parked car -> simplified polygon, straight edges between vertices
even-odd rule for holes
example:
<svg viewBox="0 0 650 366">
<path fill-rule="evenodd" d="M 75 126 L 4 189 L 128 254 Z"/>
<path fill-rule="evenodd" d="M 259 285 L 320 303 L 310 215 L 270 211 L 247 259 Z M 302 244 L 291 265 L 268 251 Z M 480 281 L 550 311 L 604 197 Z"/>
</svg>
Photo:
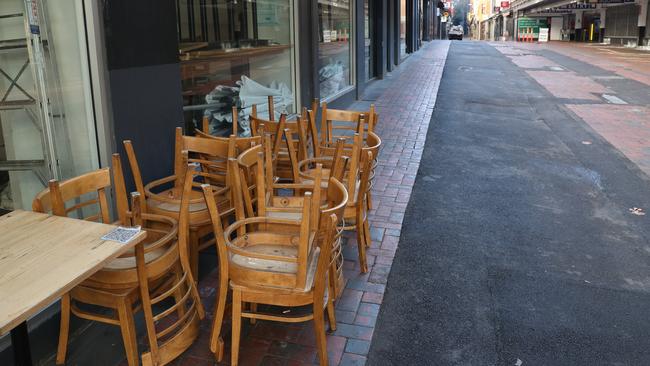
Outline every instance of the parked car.
<svg viewBox="0 0 650 366">
<path fill-rule="evenodd" d="M 464 32 L 463 31 L 463 27 L 460 25 L 455 25 L 450 28 L 450 29 L 448 33 L 448 39 L 451 40 L 455 39 L 460 40 L 462 40 Z"/>
</svg>

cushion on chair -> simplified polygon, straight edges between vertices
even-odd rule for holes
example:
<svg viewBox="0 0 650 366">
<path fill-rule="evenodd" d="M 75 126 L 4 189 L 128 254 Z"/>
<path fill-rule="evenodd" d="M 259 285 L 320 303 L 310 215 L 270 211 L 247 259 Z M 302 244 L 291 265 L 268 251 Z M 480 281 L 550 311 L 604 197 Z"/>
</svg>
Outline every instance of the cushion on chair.
<svg viewBox="0 0 650 366">
<path fill-rule="evenodd" d="M 295 274 L 297 271 L 297 263 L 286 262 L 273 260 L 253 258 L 244 256 L 237 254 L 231 254 L 230 261 L 235 265 L 257 271 L 282 273 L 289 274 Z M 276 255 L 297 258 L 297 248 L 293 246 L 279 245 L 268 245 L 261 244 L 245 248 L 247 251 L 259 253 Z M 320 248 L 315 248 L 309 259 L 304 292 L 310 291 L 313 286 L 320 252 Z"/>
</svg>

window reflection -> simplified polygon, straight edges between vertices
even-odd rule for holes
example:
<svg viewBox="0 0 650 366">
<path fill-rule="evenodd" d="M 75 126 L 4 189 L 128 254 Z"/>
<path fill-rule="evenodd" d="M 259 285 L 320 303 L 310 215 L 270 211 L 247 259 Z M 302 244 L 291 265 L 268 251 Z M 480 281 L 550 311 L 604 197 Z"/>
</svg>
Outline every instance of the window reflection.
<svg viewBox="0 0 650 366">
<path fill-rule="evenodd" d="M 321 99 L 326 99 L 335 95 L 346 88 L 351 85 L 351 58 L 350 53 L 351 49 L 350 45 L 351 35 L 351 9 L 349 0 L 338 1 L 324 0 L 318 0 L 319 20 L 319 71 L 320 93 Z"/>
<path fill-rule="evenodd" d="M 177 0 L 179 49 L 185 116 L 191 125 L 198 126 L 203 117 L 208 117 L 212 134 L 226 134 L 231 130 L 232 116 L 232 106 L 238 106 L 241 123 L 241 134 L 249 134 L 246 118 L 250 113 L 252 105 L 256 104 L 260 116 L 268 113 L 267 95 L 273 95 L 275 111 L 278 115 L 283 112 L 292 113 L 295 109 L 292 56 L 293 49 L 292 26 L 292 0 Z"/>
</svg>

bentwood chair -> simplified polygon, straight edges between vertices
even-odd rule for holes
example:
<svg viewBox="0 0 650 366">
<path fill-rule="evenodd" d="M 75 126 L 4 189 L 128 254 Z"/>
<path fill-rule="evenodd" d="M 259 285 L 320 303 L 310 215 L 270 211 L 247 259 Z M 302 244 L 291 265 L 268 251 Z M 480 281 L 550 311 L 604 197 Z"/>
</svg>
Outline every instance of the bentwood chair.
<svg viewBox="0 0 650 366">
<path fill-rule="evenodd" d="M 245 217 L 262 216 L 299 219 L 304 202 L 303 192 L 308 190 L 312 191 L 314 202 L 321 202 L 321 189 L 314 189 L 321 186 L 321 173 L 311 184 L 295 183 L 280 183 L 276 181 L 273 166 L 269 144 L 262 146 L 254 147 L 245 151 L 239 155 L 236 161 L 232 159 L 230 163 L 232 172 L 239 172 L 239 174 L 234 174 L 232 187 L 237 220 Z M 319 205 L 315 205 L 312 214 L 317 214 Z M 281 195 L 275 193 L 281 190 L 286 194 Z M 236 200 L 241 197 L 241 204 Z M 292 156 L 294 150 L 290 149 Z M 315 169 L 321 169 L 320 165 Z"/>
<path fill-rule="evenodd" d="M 232 135 L 238 136 L 238 115 L 239 115 L 237 107 L 233 105 L 232 110 Z M 210 133 L 209 120 L 208 116 L 204 116 L 202 120 L 201 129 L 196 129 L 195 132 L 199 133 L 199 132 L 207 135 L 212 136 Z"/>
<path fill-rule="evenodd" d="M 225 302 L 228 285 L 233 292 L 232 313 L 232 336 L 231 365 L 238 365 L 241 324 L 241 318 L 257 319 L 287 322 L 300 322 L 314 320 L 320 364 L 327 365 L 328 361 L 324 323 L 324 315 L 326 309 L 331 329 L 335 329 L 336 325 L 332 296 L 328 295 L 328 270 L 332 265 L 331 261 L 332 243 L 336 228 L 336 215 L 332 214 L 329 220 L 323 220 L 325 237 L 322 241 L 317 239 L 318 231 L 312 230 L 312 220 L 316 219 L 311 214 L 311 194 L 306 192 L 301 221 L 263 217 L 254 217 L 236 221 L 224 231 L 218 210 L 212 198 L 212 187 L 203 186 L 206 202 L 211 215 L 218 247 L 221 272 L 220 285 L 223 290 L 219 297 L 213 332 L 213 337 L 218 338 L 225 313 Z M 312 312 L 306 315 L 288 316 L 267 312 L 258 312 L 257 307 L 243 308 L 246 303 L 286 307 L 313 306 Z M 267 224 L 294 225 L 294 232 L 284 231 L 280 232 L 265 229 L 273 226 Z"/>
<path fill-rule="evenodd" d="M 354 132 L 359 133 L 363 135 L 365 141 L 365 132 L 374 132 L 378 117 L 374 105 L 371 105 L 370 110 L 366 112 L 351 111 L 332 109 L 328 108 L 327 103 L 323 102 L 321 105 L 321 114 L 320 145 L 327 145 L 331 144 L 339 138 L 344 138 L 349 139 Z"/>
<path fill-rule="evenodd" d="M 120 326 L 124 343 L 126 358 L 129 365 L 139 365 L 135 325 L 133 314 L 143 308 L 146 314 L 151 310 L 151 305 L 160 301 L 149 301 L 149 288 L 155 296 L 162 292 L 174 298 L 176 302 L 184 298 L 189 300 L 182 290 L 181 285 L 193 291 L 192 300 L 197 301 L 198 295 L 185 269 L 180 262 L 177 238 L 178 228 L 176 220 L 158 215 L 142 214 L 137 210 L 129 210 L 119 157 L 116 153 L 113 157 L 113 167 L 118 218 L 121 225 L 133 225 L 133 217 L 138 217 L 138 223 L 148 234 L 141 251 L 130 251 L 109 263 L 102 269 L 63 296 L 61 302 L 61 322 L 56 364 L 64 364 L 66 356 L 68 341 L 70 314 L 86 319 Z M 33 203 L 33 210 L 39 212 L 51 212 L 55 215 L 66 216 L 75 213 L 87 220 L 110 223 L 106 192 L 110 187 L 110 173 L 108 167 L 63 182 L 51 181 L 48 189 L 38 194 Z M 162 344 L 151 345 L 151 352 L 143 354 L 143 361 L 150 359 L 172 360 L 184 349 L 176 341 L 173 347 Z M 198 328 L 198 320 L 195 326 L 169 330 L 168 334 L 176 339 L 194 338 L 188 332 Z M 109 314 L 93 311 L 87 306 L 80 307 L 81 304 L 98 306 L 112 310 Z M 140 208 L 140 200 L 133 204 Z M 76 203 L 65 206 L 70 200 Z M 203 316 L 201 307 L 199 317 Z"/>
<path fill-rule="evenodd" d="M 180 210 L 182 190 L 185 173 L 188 169 L 188 163 L 195 164 L 198 168 L 194 173 L 202 176 L 206 183 L 214 185 L 218 188 L 215 193 L 218 197 L 218 201 L 223 212 L 234 212 L 230 206 L 230 195 L 228 184 L 227 160 L 231 152 L 236 152 L 233 136 L 226 140 L 187 136 L 182 135 L 182 128 L 176 128 L 175 144 L 174 175 L 156 180 L 144 185 L 141 177 L 139 164 L 131 141 L 123 141 L 126 150 L 136 188 L 142 197 L 146 198 L 143 211 L 178 219 Z M 206 238 L 211 232 L 211 226 L 209 216 L 202 194 L 195 192 L 190 202 L 189 211 L 189 233 L 190 262 L 194 279 L 198 281 L 198 263 L 199 251 L 209 247 L 215 242 Z"/>
<path fill-rule="evenodd" d="M 375 172 L 376 168 L 378 165 L 378 157 L 382 142 L 381 138 L 377 134 L 373 132 L 368 132 L 366 140 L 366 145 L 362 149 L 362 156 L 366 151 L 370 151 L 372 153 L 373 159 L 370 169 L 370 174 L 368 179 L 367 204 L 367 209 L 371 211 L 373 207 L 372 198 L 372 188 L 374 184 Z"/>
<path fill-rule="evenodd" d="M 237 220 L 242 220 L 247 217 L 265 217 L 301 220 L 304 197 L 296 194 L 306 191 L 312 191 L 312 202 L 321 202 L 319 206 L 313 205 L 313 215 L 317 214 L 319 209 L 322 217 L 333 213 L 342 219 L 344 210 L 348 202 L 348 194 L 346 188 L 339 180 L 347 161 L 345 157 L 341 157 L 340 172 L 330 179 L 324 190 L 321 181 L 321 165 L 316 163 L 314 180 L 308 182 L 283 184 L 274 182 L 272 169 L 268 169 L 271 165 L 268 159 L 269 154 L 263 154 L 263 147 L 254 147 L 241 154 L 236 161 L 230 163 L 239 165 L 239 175 L 235 174 L 232 180 L 233 203 L 235 207 Z M 342 250 L 339 240 L 332 244 L 333 248 L 332 260 L 337 264 L 331 270 L 333 293 L 338 297 L 342 291 L 344 284 L 342 268 L 343 263 Z M 284 194 L 280 195 L 273 194 L 276 189 L 281 189 Z M 236 172 L 236 167 L 231 167 L 230 172 Z"/>
</svg>

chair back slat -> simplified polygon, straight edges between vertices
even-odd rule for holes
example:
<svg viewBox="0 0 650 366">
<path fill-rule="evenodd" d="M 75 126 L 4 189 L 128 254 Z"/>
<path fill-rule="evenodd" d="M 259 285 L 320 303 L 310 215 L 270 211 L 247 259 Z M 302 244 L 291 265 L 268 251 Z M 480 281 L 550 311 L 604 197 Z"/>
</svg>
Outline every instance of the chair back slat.
<svg viewBox="0 0 650 366">
<path fill-rule="evenodd" d="M 35 198 L 32 205 L 32 209 L 37 212 L 51 213 L 58 216 L 68 216 L 73 212 L 77 212 L 79 217 L 91 221 L 98 221 L 106 224 L 110 223 L 110 211 L 106 194 L 106 188 L 110 188 L 111 184 L 110 172 L 109 168 L 104 168 L 88 173 L 60 182 L 52 179 L 48 184 L 48 188 L 40 192 Z M 90 206 L 96 206 L 90 215 L 85 216 L 88 210 L 83 209 Z M 69 204 L 70 201 L 74 201 L 73 203 Z"/>
</svg>

